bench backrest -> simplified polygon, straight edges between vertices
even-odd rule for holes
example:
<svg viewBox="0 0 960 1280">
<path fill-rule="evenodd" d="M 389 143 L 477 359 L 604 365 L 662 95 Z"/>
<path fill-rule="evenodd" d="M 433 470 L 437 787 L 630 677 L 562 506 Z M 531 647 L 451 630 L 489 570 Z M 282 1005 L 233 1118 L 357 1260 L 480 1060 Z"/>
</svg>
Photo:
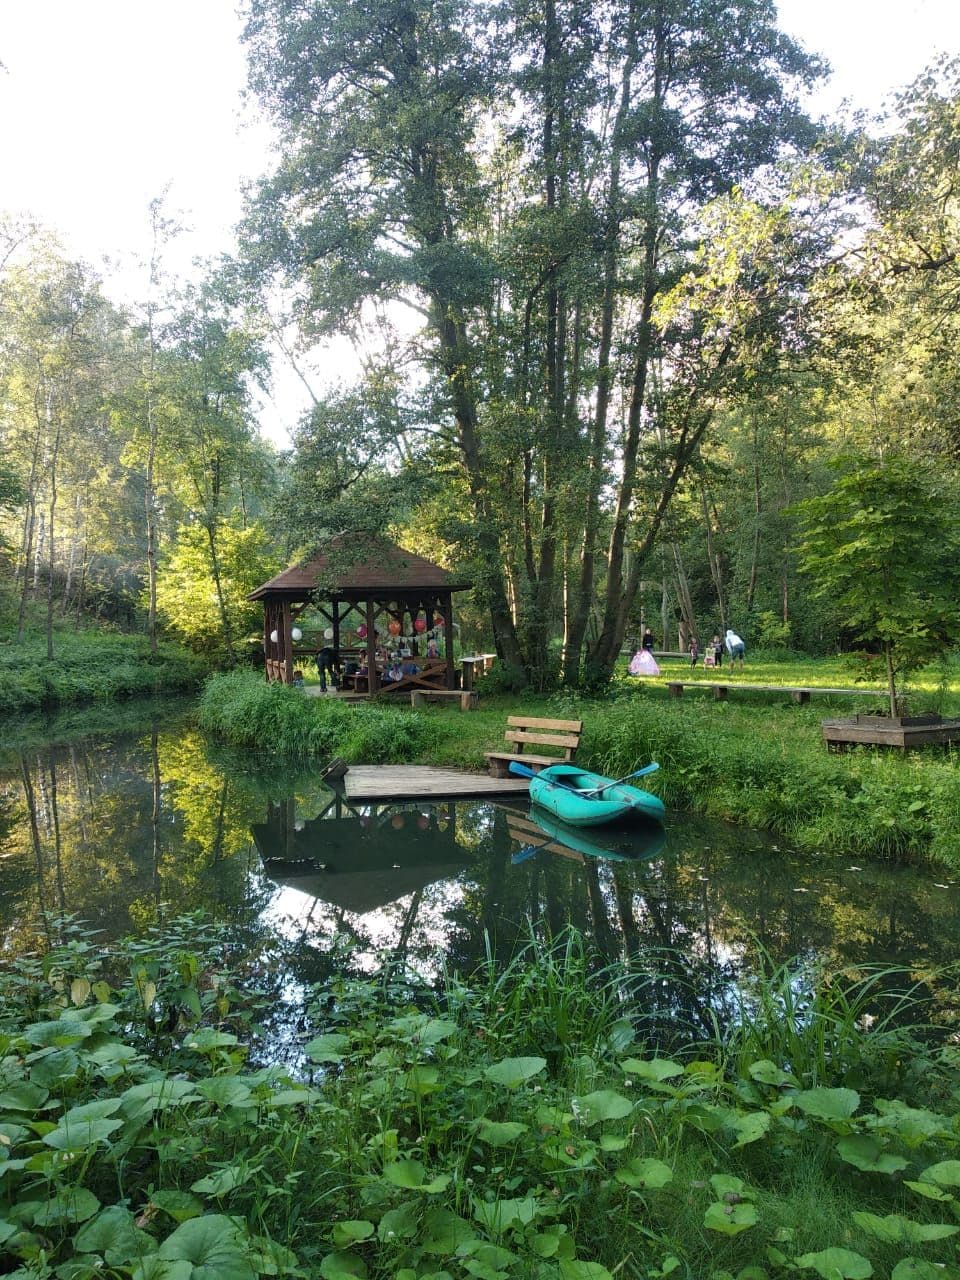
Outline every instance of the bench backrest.
<svg viewBox="0 0 960 1280">
<path fill-rule="evenodd" d="M 522 753 L 527 745 L 556 747 L 561 753 L 557 759 L 572 760 L 578 746 L 583 725 L 582 720 L 565 720 L 518 716 L 509 716 L 505 737 L 516 753 Z"/>
</svg>

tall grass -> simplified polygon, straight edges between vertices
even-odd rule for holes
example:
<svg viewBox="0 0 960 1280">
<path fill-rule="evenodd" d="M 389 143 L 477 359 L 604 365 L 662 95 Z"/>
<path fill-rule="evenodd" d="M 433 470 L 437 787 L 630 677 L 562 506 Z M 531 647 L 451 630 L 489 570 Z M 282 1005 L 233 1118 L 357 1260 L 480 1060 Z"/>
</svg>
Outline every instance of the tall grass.
<svg viewBox="0 0 960 1280">
<path fill-rule="evenodd" d="M 0 644 L 0 715 L 89 701 L 101 701 L 195 688 L 209 671 L 209 662 L 177 645 L 161 642 L 156 655 L 151 655 L 146 637 L 99 631 L 57 633 L 54 661 L 46 661 L 46 640 L 34 635 L 18 645 L 11 642 Z"/>
<path fill-rule="evenodd" d="M 297 758 L 324 758 L 337 753 L 352 762 L 398 762 L 416 759 L 447 731 L 447 721 L 423 717 L 381 704 L 350 706 L 335 699 L 307 698 L 298 688 L 266 683 L 263 678 L 248 672 L 235 672 L 211 677 L 204 686 L 199 703 L 199 723 L 203 729 L 236 746 Z"/>
</svg>

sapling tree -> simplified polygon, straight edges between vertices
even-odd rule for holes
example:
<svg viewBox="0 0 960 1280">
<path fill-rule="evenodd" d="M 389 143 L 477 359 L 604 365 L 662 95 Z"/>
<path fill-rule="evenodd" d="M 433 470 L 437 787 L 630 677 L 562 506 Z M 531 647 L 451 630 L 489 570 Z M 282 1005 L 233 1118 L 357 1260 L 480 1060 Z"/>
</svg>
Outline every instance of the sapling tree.
<svg viewBox="0 0 960 1280">
<path fill-rule="evenodd" d="M 960 640 L 960 523 L 956 480 L 941 468 L 936 470 L 918 458 L 891 456 L 881 462 L 860 459 L 838 479 L 826 494 L 801 501 L 792 509 L 801 521 L 800 567 L 813 581 L 815 595 L 830 602 L 841 623 L 851 629 L 862 643 L 883 653 L 892 717 L 899 713 L 898 683 L 907 673 L 942 655 Z"/>
</svg>

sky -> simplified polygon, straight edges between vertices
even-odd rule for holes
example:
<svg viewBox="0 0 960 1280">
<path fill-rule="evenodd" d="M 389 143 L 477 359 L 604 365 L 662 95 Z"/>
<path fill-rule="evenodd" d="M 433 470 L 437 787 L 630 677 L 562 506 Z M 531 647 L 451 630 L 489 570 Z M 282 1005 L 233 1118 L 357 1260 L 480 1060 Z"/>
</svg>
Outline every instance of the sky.
<svg viewBox="0 0 960 1280">
<path fill-rule="evenodd" d="M 109 292 L 121 302 L 142 296 L 149 242 L 148 202 L 168 189 L 167 206 L 187 228 L 166 256 L 171 273 L 189 274 L 193 260 L 233 249 L 233 229 L 242 208 L 242 185 L 271 167 L 271 136 L 242 98 L 246 71 L 235 0 L 0 0 L 0 209 L 30 213 L 59 234 L 67 250 L 102 269 Z M 814 109 L 831 113 L 846 99 L 852 107 L 879 111 L 888 93 L 908 83 L 940 53 L 960 55 L 960 0 L 778 0 L 781 26 L 809 49 L 825 56 L 835 70 L 830 84 L 817 95 Z M 281 444 L 307 398 L 292 371 L 277 370 L 274 397 L 260 408 L 261 427 L 267 435 Z M 345 366 L 341 347 L 312 361 L 319 386 Z"/>
</svg>

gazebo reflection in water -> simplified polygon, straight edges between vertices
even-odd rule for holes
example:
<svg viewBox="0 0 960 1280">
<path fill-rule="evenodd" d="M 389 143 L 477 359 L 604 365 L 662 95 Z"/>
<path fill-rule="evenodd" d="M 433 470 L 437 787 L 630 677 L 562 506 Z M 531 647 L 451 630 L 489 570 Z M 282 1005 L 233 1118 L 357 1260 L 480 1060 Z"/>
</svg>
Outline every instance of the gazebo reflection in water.
<svg viewBox="0 0 960 1280">
<path fill-rule="evenodd" d="M 413 803 L 353 807 L 335 792 L 321 813 L 308 821 L 296 819 L 296 802 L 292 797 L 269 806 L 266 822 L 252 825 L 252 834 L 269 878 L 330 906 L 335 912 L 366 915 L 417 893 L 434 883 L 457 878 L 470 864 L 470 856 L 456 840 L 456 811 L 454 803 L 425 805 Z"/>
</svg>

